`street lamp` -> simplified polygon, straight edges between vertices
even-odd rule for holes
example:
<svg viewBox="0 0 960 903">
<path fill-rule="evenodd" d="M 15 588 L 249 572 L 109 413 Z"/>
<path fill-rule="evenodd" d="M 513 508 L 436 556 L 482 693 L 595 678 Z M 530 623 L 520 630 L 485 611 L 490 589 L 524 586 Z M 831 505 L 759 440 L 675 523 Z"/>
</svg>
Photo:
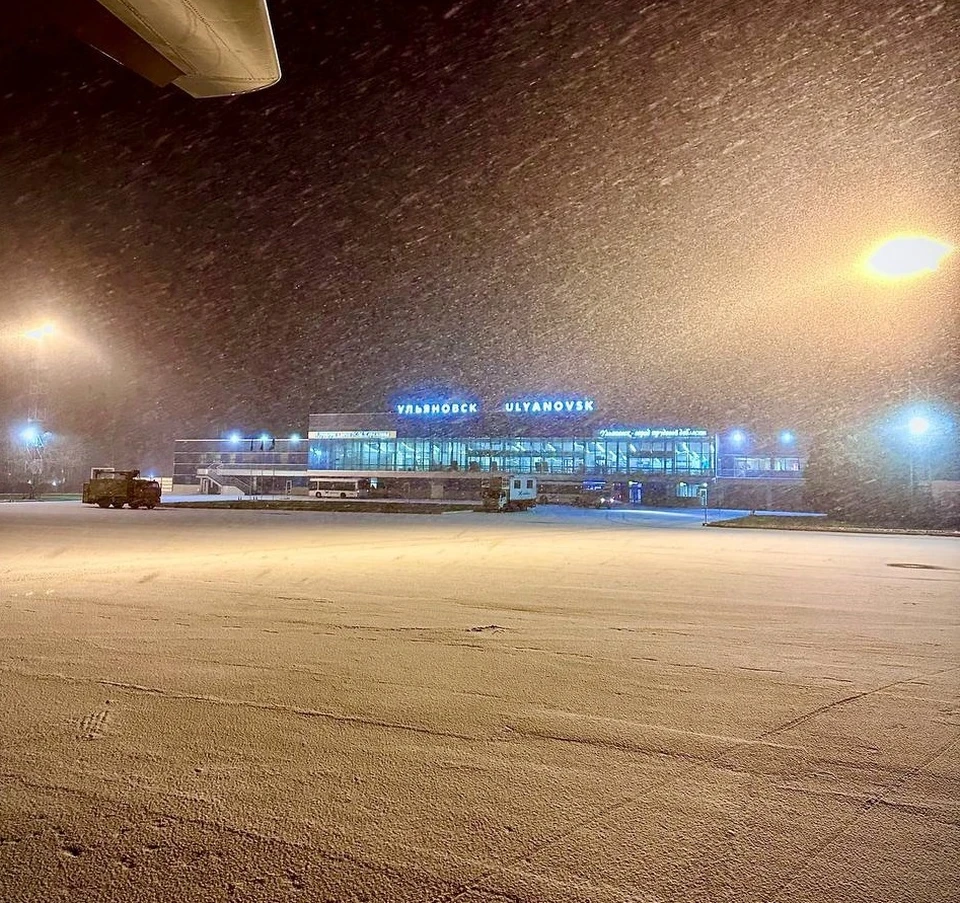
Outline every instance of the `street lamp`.
<svg viewBox="0 0 960 903">
<path fill-rule="evenodd" d="M 28 413 L 28 420 L 33 423 L 43 422 L 44 416 L 44 396 L 45 392 L 44 367 L 45 363 L 43 350 L 46 339 L 54 334 L 55 328 L 52 323 L 46 322 L 32 329 L 26 330 L 22 333 L 22 337 L 33 344 L 33 352 L 31 358 L 29 396 L 30 409 Z"/>
<path fill-rule="evenodd" d="M 42 433 L 40 428 L 37 424 L 31 423 L 20 431 L 20 439 L 29 446 L 34 446 L 42 440 Z"/>
<path fill-rule="evenodd" d="M 907 425 L 910 435 L 917 438 L 922 436 L 928 432 L 930 428 L 930 422 L 928 418 L 922 415 L 917 415 L 910 418 Z"/>
<path fill-rule="evenodd" d="M 268 433 L 264 432 L 260 434 L 260 452 L 269 454 L 271 450 L 271 437 Z M 264 454 L 259 455 L 259 474 L 262 481 L 268 492 L 272 485 L 267 483 L 265 469 Z M 273 465 L 274 476 L 275 474 L 275 455 L 270 454 L 270 460 Z M 255 495 L 258 488 L 255 476 L 254 478 Z"/>
<path fill-rule="evenodd" d="M 51 432 L 46 432 L 38 421 L 29 421 L 18 433 L 18 437 L 25 450 L 25 468 L 30 477 L 30 498 L 36 497 L 37 486 L 41 483 L 44 467 L 44 453 L 47 445 L 52 436 Z"/>
<path fill-rule="evenodd" d="M 898 283 L 936 272 L 946 258 L 954 252 L 955 247 L 946 241 L 915 233 L 901 233 L 887 239 L 872 248 L 862 259 L 862 268 L 867 276 L 884 283 Z M 914 401 L 914 368 L 923 370 L 915 348 L 911 350 L 908 345 L 907 364 L 907 393 L 910 400 Z M 911 436 L 917 437 L 925 431 L 925 427 L 917 434 L 910 428 Z"/>
<path fill-rule="evenodd" d="M 866 273 L 876 279 L 887 281 L 901 281 L 936 271 L 945 258 L 953 252 L 954 247 L 949 243 L 922 235 L 908 234 L 901 234 L 889 238 L 873 248 L 864 259 L 863 264 Z"/>
<path fill-rule="evenodd" d="M 939 433 L 943 428 L 942 418 L 937 418 L 935 414 L 929 411 L 914 409 L 901 424 L 901 429 L 905 428 L 910 443 L 909 456 L 909 482 L 911 497 L 914 493 L 918 482 L 923 481 L 925 476 L 929 480 L 929 468 L 927 458 L 928 447 L 935 431 Z"/>
<path fill-rule="evenodd" d="M 22 333 L 23 337 L 32 341 L 41 341 L 55 332 L 55 328 L 52 323 L 48 322 L 29 330 L 26 330 Z"/>
<path fill-rule="evenodd" d="M 26 468 L 31 473 L 34 483 L 40 483 L 44 468 L 44 443 L 45 433 L 42 425 L 46 417 L 46 391 L 44 347 L 47 339 L 55 333 L 55 326 L 50 322 L 46 322 L 31 329 L 22 331 L 22 337 L 33 345 L 29 375 L 28 397 L 29 397 L 28 425 L 20 434 L 28 450 L 27 455 Z"/>
</svg>

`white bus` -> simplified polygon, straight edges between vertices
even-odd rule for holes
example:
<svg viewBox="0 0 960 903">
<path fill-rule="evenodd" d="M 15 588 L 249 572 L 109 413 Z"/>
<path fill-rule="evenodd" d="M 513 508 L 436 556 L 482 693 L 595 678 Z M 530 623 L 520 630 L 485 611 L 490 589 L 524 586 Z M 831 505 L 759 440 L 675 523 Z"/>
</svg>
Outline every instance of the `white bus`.
<svg viewBox="0 0 960 903">
<path fill-rule="evenodd" d="M 365 498 L 369 496 L 372 481 L 366 478 L 310 478 L 310 486 L 309 491 L 311 495 L 317 498 L 337 498 L 341 499 L 354 498 Z"/>
</svg>

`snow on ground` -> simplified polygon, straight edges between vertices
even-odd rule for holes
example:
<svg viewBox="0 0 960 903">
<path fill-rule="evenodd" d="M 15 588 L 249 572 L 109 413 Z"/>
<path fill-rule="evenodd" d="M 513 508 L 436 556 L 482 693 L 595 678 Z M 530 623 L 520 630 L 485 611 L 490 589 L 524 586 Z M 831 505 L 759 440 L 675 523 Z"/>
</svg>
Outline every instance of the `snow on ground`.
<svg viewBox="0 0 960 903">
<path fill-rule="evenodd" d="M 538 510 L 516 516 L 457 513 L 438 516 L 176 509 L 106 511 L 73 503 L 3 505 L 0 517 L 0 900 L 209 901 L 350 900 L 492 903 L 496 901 L 748 901 L 814 903 L 959 900 L 956 865 L 960 858 L 960 546 L 955 539 L 702 529 L 698 516 Z"/>
</svg>

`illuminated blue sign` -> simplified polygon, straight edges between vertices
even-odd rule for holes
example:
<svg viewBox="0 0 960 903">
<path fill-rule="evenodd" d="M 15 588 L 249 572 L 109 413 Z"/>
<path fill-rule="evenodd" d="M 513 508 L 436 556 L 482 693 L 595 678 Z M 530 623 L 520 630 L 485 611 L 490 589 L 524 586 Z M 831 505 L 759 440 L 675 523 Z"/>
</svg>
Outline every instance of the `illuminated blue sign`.
<svg viewBox="0 0 960 903">
<path fill-rule="evenodd" d="M 445 401 L 441 402 L 433 402 L 399 403 L 395 405 L 396 413 L 401 416 L 424 416 L 433 417 L 475 415 L 479 413 L 479 402 L 457 401 Z"/>
<path fill-rule="evenodd" d="M 504 402 L 502 409 L 505 413 L 518 414 L 558 414 L 591 413 L 595 411 L 595 403 L 593 399 L 585 398 L 555 398 L 544 397 L 540 398 L 528 398 L 514 399 Z"/>
</svg>

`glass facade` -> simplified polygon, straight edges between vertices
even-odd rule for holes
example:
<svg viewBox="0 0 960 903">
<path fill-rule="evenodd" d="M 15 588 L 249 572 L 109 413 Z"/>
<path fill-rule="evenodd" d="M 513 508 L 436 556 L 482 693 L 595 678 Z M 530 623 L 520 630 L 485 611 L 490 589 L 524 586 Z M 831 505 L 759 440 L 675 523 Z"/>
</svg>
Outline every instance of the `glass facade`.
<svg viewBox="0 0 960 903">
<path fill-rule="evenodd" d="M 742 455 L 724 454 L 720 456 L 717 476 L 722 478 L 743 479 L 801 479 L 803 475 L 802 458 L 798 455 Z"/>
<path fill-rule="evenodd" d="M 174 445 L 174 463 L 173 484 L 178 485 L 199 485 L 203 476 L 210 475 L 216 478 L 220 472 L 271 477 L 299 476 L 298 484 L 305 481 L 305 473 L 307 462 L 307 441 L 293 442 L 287 439 L 252 440 L 245 439 L 237 443 L 222 439 L 178 439 Z"/>
<path fill-rule="evenodd" d="M 578 475 L 636 474 L 664 476 L 708 476 L 714 471 L 713 444 L 710 439 L 612 439 L 551 437 L 401 438 L 384 439 L 310 439 L 308 466 L 311 471 L 435 472 L 439 471 L 504 472 Z"/>
<path fill-rule="evenodd" d="M 175 441 L 173 485 L 194 486 L 206 493 L 230 486 L 245 492 L 306 490 L 309 476 L 334 473 L 379 476 L 390 486 L 398 479 L 406 486 L 417 473 L 425 475 L 423 485 L 461 480 L 469 488 L 485 473 L 539 474 L 542 483 L 580 485 L 584 480 L 643 485 L 645 494 L 664 490 L 679 499 L 695 500 L 701 483 L 718 479 L 732 482 L 753 481 L 784 484 L 802 481 L 804 460 L 794 448 L 789 455 L 774 447 L 717 455 L 717 437 L 703 429 L 685 428 L 609 427 L 600 422 L 538 423 L 542 435 L 518 435 L 524 425 L 507 418 L 414 425 L 389 413 L 368 414 L 310 414 L 308 437 L 302 440 L 263 438 L 180 439 Z M 420 435 L 403 435 L 408 430 Z"/>
</svg>

